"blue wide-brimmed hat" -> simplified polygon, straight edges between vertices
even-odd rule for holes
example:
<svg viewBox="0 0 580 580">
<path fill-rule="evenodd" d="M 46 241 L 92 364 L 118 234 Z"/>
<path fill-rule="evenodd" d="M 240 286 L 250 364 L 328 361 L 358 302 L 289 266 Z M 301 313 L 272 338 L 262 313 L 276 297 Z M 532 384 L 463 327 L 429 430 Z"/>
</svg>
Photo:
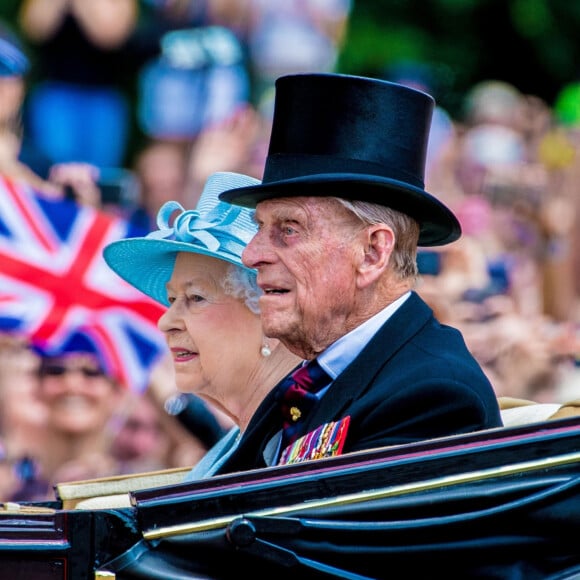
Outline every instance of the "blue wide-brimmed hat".
<svg viewBox="0 0 580 580">
<path fill-rule="evenodd" d="M 283 76 L 277 79 L 272 129 L 262 182 L 256 185 L 234 188 L 220 195 L 220 199 L 236 205 L 253 208 L 261 201 L 274 198 L 298 196 L 330 196 L 381 204 L 411 216 L 420 225 L 419 246 L 433 246 L 449 244 L 461 236 L 460 224 L 451 210 L 424 189 L 425 163 L 434 102 L 433 98 L 424 92 L 384 80 L 340 74 L 315 73 Z"/>
<path fill-rule="evenodd" d="M 103 256 L 110 268 L 131 285 L 163 305 L 168 306 L 166 285 L 172 274 L 177 254 L 183 252 L 202 254 L 232 263 L 245 268 L 241 258 L 242 252 L 257 230 L 251 210 L 219 201 L 219 194 L 231 188 L 252 186 L 261 183 L 257 179 L 241 174 L 229 172 L 219 172 L 209 176 L 195 210 L 186 210 L 176 201 L 167 202 L 159 211 L 157 217 L 158 230 L 143 237 L 127 238 L 113 242 L 104 248 Z M 180 211 L 170 226 L 170 220 L 176 211 Z"/>
</svg>

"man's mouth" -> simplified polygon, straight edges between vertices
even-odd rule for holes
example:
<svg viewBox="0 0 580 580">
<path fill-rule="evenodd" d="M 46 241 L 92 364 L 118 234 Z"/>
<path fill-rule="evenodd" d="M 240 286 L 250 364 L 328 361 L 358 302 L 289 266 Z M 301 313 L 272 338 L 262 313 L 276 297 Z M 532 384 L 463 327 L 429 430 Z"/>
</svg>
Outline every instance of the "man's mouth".
<svg viewBox="0 0 580 580">
<path fill-rule="evenodd" d="M 266 295 L 275 295 L 284 294 L 289 292 L 289 290 L 284 288 L 279 287 L 265 286 L 261 286 L 262 291 Z"/>
</svg>

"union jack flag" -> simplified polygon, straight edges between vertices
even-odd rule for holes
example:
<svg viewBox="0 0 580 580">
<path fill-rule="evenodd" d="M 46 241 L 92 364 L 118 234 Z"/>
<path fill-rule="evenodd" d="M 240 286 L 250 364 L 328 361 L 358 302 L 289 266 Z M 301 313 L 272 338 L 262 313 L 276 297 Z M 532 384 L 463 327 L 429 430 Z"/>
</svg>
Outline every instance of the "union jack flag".
<svg viewBox="0 0 580 580">
<path fill-rule="evenodd" d="M 114 240 L 144 234 L 119 217 L 87 207 L 82 207 L 70 200 L 45 197 L 26 185 L 0 176 L 0 330 L 24 336 L 43 352 L 52 356 L 76 349 L 82 343 L 98 354 L 105 369 L 127 387 L 139 392 L 146 388 L 152 368 L 166 351 L 165 341 L 157 326 L 157 320 L 164 310 L 161 306 L 125 282 L 108 267 L 102 256 L 103 247 Z"/>
</svg>

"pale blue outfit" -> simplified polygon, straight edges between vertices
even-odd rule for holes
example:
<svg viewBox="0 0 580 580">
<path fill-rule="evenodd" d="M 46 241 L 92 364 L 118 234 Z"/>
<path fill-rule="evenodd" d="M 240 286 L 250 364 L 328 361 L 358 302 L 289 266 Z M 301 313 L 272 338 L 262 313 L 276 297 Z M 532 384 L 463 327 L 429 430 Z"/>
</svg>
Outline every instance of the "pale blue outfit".
<svg viewBox="0 0 580 580">
<path fill-rule="evenodd" d="M 215 474 L 222 465 L 236 449 L 241 438 L 241 432 L 238 426 L 232 428 L 218 441 L 213 445 L 203 457 L 191 470 L 185 477 L 184 482 L 188 482 L 210 477 Z"/>
</svg>

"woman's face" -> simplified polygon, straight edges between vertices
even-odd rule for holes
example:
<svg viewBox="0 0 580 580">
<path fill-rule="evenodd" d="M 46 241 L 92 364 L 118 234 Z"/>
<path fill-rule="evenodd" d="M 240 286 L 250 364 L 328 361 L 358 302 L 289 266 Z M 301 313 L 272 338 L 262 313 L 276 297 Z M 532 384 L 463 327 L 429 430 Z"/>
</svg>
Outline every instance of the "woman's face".
<svg viewBox="0 0 580 580">
<path fill-rule="evenodd" d="M 172 276 L 167 285 L 167 294 L 170 305 L 159 321 L 159 328 L 165 335 L 173 360 L 177 388 L 183 392 L 192 392 L 208 400 L 227 404 L 228 397 L 245 388 L 250 384 L 261 359 L 260 351 L 263 340 L 262 329 L 259 316 L 251 312 L 242 300 L 229 295 L 224 289 L 223 282 L 231 266 L 222 260 L 192 253 L 178 253 Z"/>
<path fill-rule="evenodd" d="M 41 368 L 39 393 L 48 410 L 48 424 L 53 429 L 73 435 L 80 435 L 100 431 L 106 426 L 118 405 L 119 397 L 119 389 L 101 370 L 94 356 L 82 353 L 75 353 L 46 360 Z"/>
</svg>

